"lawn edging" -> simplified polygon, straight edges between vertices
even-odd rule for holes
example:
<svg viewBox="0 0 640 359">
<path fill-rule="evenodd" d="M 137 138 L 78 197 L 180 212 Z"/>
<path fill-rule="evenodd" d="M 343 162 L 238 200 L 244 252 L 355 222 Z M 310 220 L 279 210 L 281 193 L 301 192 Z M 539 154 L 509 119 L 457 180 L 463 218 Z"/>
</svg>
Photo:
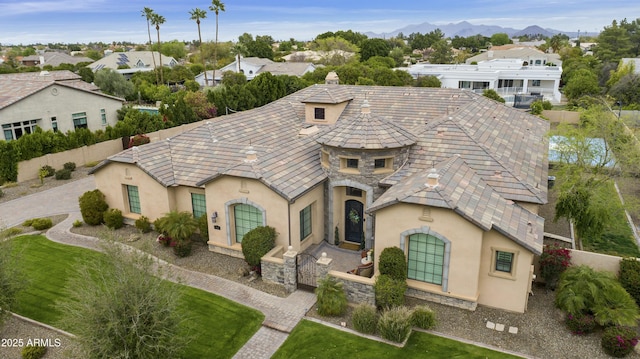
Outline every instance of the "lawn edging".
<svg viewBox="0 0 640 359">
<path fill-rule="evenodd" d="M 35 320 L 15 313 L 11 312 L 11 315 L 16 318 L 31 324 L 34 325 L 42 327 L 46 329 L 51 330 L 68 337 L 76 339 L 76 335 L 73 334 L 52 326 Z"/>
</svg>

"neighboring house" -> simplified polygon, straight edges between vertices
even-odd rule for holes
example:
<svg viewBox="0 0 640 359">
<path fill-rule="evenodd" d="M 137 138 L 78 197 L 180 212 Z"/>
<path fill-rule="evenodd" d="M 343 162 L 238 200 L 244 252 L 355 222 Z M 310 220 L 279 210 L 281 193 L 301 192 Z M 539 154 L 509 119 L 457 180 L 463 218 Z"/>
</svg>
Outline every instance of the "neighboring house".
<svg viewBox="0 0 640 359">
<path fill-rule="evenodd" d="M 171 211 L 190 211 L 196 216 L 206 215 L 209 223 L 209 250 L 242 258 L 241 244 L 244 234 L 257 226 L 268 225 L 277 229 L 276 244 L 299 252 L 324 241 L 334 245 L 334 233 L 338 233 L 340 240 L 373 248 L 376 257 L 387 247 L 400 247 L 408 259 L 408 295 L 475 310 L 478 304 L 524 313 L 533 277 L 534 256 L 543 252 L 543 219 L 536 214 L 547 199 L 547 121 L 469 91 L 438 88 L 355 86 L 328 84 L 309 87 L 259 108 L 221 117 L 166 140 L 132 148 L 108 158 L 92 170 L 98 188 L 105 194 L 109 207 L 120 209 L 126 218 L 136 219 L 143 215 L 153 220 Z"/>
<path fill-rule="evenodd" d="M 94 72 L 104 68 L 110 68 L 122 74 L 129 78 L 133 73 L 143 71 L 154 71 L 154 58 L 156 67 L 160 67 L 160 55 L 162 58 L 162 66 L 173 67 L 179 63 L 172 57 L 162 55 L 157 52 L 147 51 L 130 51 L 128 52 L 112 52 L 101 59 L 88 65 Z"/>
<path fill-rule="evenodd" d="M 535 48 L 519 45 L 509 44 L 511 45 L 495 46 L 475 56 L 469 58 L 464 62 L 467 64 L 479 63 L 496 59 L 517 59 L 523 61 L 523 66 L 562 66 L 562 62 L 559 54 L 551 53 L 546 53 Z"/>
<path fill-rule="evenodd" d="M 306 73 L 315 71 L 316 66 L 312 63 L 303 62 L 299 63 L 275 62 L 266 58 L 249 57 L 247 58 L 241 57 L 233 62 L 216 71 L 213 77 L 213 70 L 207 71 L 207 78 L 209 85 L 213 85 L 213 80 L 217 84 L 221 83 L 223 74 L 228 71 L 239 73 L 243 73 L 249 82 L 251 80 L 261 73 L 268 72 L 275 76 L 280 75 L 287 75 L 301 77 Z M 204 72 L 195 77 L 196 82 L 203 86 L 205 85 Z"/>
<path fill-rule="evenodd" d="M 50 65 L 54 67 L 60 66 L 62 64 L 70 64 L 75 65 L 79 63 L 85 62 L 90 63 L 94 61 L 93 59 L 87 57 L 79 56 L 71 56 L 65 53 L 59 52 L 44 52 L 39 55 L 35 55 L 27 56 L 22 58 L 22 65 L 27 66 L 35 66 L 42 67 L 45 65 Z"/>
<path fill-rule="evenodd" d="M 5 74 L 0 75 L 0 123 L 2 127 L 4 140 L 16 140 L 24 134 L 31 133 L 38 127 L 46 131 L 50 130 L 63 132 L 72 131 L 77 128 L 87 128 L 93 131 L 102 129 L 117 122 L 117 112 L 122 106 L 124 99 L 102 94 L 96 86 L 82 81 L 80 76 L 70 71 L 51 71 Z"/>
<path fill-rule="evenodd" d="M 542 95 L 544 99 L 556 104 L 560 103 L 562 95 L 559 90 L 562 68 L 558 66 L 537 66 L 527 65 L 527 61 L 520 59 L 494 59 L 487 61 L 480 62 L 476 65 L 434 64 L 416 64 L 409 67 L 400 69 L 407 71 L 415 78 L 422 76 L 436 76 L 441 82 L 441 87 L 467 89 L 481 94 L 485 89 L 493 89 L 512 106 L 516 95 L 528 95 L 535 96 Z"/>
<path fill-rule="evenodd" d="M 357 54 L 355 53 L 342 50 L 320 51 L 308 50 L 303 51 L 296 51 L 282 57 L 285 61 L 290 62 L 325 62 L 336 56 L 347 60 L 351 58 Z"/>
</svg>

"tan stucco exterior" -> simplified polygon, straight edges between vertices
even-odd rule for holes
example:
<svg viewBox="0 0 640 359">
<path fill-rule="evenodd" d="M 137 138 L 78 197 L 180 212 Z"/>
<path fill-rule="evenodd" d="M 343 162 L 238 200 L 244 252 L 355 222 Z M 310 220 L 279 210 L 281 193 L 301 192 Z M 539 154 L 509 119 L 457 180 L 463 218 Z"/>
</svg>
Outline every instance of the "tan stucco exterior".
<svg viewBox="0 0 640 359">
<path fill-rule="evenodd" d="M 399 203 L 380 210 L 376 212 L 375 239 L 375 250 L 376 262 L 383 248 L 395 246 L 401 248 L 408 254 L 408 232 L 436 233 L 450 241 L 450 257 L 445 263 L 448 279 L 446 285 L 436 285 L 414 280 L 407 281 L 410 288 L 473 302 L 484 305 L 520 312 L 525 312 L 527 299 L 526 293 L 530 280 L 529 272 L 533 258 L 532 253 L 495 231 L 486 231 L 451 210 L 411 204 Z M 513 275 L 508 278 L 490 273 L 494 265 L 493 248 L 516 253 Z"/>
<path fill-rule="evenodd" d="M 345 102 L 337 104 L 317 103 L 305 103 L 305 118 L 307 123 L 318 124 L 334 124 L 338 119 L 344 110 L 348 103 L 349 102 Z M 323 108 L 325 111 L 325 120 L 315 120 L 315 108 Z"/>
</svg>

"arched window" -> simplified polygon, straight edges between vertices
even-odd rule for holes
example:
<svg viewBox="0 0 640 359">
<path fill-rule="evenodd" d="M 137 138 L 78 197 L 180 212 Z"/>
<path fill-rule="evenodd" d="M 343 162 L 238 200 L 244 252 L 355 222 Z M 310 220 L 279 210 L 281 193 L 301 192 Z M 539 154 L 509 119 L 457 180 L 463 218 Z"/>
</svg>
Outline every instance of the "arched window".
<svg viewBox="0 0 640 359">
<path fill-rule="evenodd" d="M 425 233 L 417 233 L 408 236 L 408 278 L 438 285 L 443 285 L 443 275 L 445 271 L 445 249 L 446 245 L 443 241 L 436 237 Z"/>
<path fill-rule="evenodd" d="M 235 231 L 235 239 L 237 243 L 241 243 L 243 238 L 246 233 L 255 228 L 263 225 L 263 219 L 262 210 L 251 205 L 239 203 L 239 204 L 234 205 L 233 209 L 234 213 Z"/>
</svg>

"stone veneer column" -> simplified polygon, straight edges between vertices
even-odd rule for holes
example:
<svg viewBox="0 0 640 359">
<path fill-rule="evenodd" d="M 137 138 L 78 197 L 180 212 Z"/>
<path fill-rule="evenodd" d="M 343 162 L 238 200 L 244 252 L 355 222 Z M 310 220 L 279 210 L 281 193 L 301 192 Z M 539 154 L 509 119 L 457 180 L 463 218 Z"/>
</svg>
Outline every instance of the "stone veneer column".
<svg viewBox="0 0 640 359">
<path fill-rule="evenodd" d="M 317 260 L 316 265 L 316 283 L 318 283 L 328 275 L 328 273 L 331 269 L 331 264 L 333 260 L 333 259 L 327 257 L 327 256 L 326 252 L 323 252 L 320 259 Z"/>
<path fill-rule="evenodd" d="M 284 271 L 283 269 L 284 277 L 284 286 L 288 293 L 294 292 L 297 288 L 297 269 L 296 262 L 297 252 L 293 250 L 291 246 L 289 246 L 287 252 L 283 253 L 284 265 Z"/>
</svg>

